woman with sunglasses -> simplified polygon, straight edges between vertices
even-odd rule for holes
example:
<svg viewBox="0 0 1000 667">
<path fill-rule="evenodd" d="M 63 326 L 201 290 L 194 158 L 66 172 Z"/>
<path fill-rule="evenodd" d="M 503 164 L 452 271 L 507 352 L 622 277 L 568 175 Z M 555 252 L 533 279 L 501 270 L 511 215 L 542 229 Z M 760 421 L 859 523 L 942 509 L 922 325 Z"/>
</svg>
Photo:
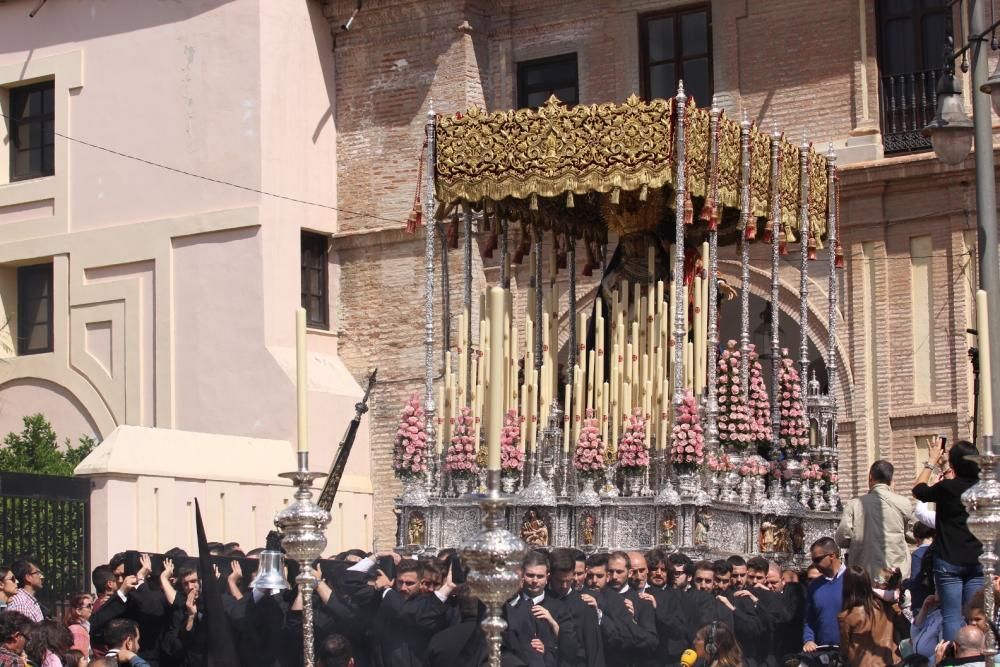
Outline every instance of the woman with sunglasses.
<svg viewBox="0 0 1000 667">
<path fill-rule="evenodd" d="M 81 592 L 70 596 L 64 617 L 64 623 L 73 636 L 72 648 L 77 650 L 87 657 L 91 656 L 90 629 L 90 624 L 89 620 L 92 614 L 94 599 L 89 593 Z"/>
</svg>

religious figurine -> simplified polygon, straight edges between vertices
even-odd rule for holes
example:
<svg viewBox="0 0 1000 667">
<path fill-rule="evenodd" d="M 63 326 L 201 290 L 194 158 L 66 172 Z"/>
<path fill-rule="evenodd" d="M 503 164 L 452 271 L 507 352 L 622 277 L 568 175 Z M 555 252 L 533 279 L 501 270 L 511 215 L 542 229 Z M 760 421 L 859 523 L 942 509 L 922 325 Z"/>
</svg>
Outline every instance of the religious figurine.
<svg viewBox="0 0 1000 667">
<path fill-rule="evenodd" d="M 796 522 L 793 527 L 792 538 L 792 545 L 795 553 L 804 553 L 805 549 L 805 533 L 804 528 L 801 522 Z"/>
<path fill-rule="evenodd" d="M 660 523 L 660 544 L 672 545 L 674 542 L 677 524 L 676 519 L 672 513 L 666 513 L 663 517 Z"/>
<path fill-rule="evenodd" d="M 695 546 L 708 546 L 708 534 L 711 524 L 711 514 L 707 511 L 702 511 L 697 514 L 694 530 L 694 542 Z"/>
<path fill-rule="evenodd" d="M 776 526 L 774 533 L 773 548 L 774 552 L 785 553 L 791 553 L 791 543 L 787 526 L 782 522 Z"/>
<path fill-rule="evenodd" d="M 537 510 L 533 509 L 528 511 L 522 524 L 521 537 L 529 546 L 547 546 L 549 543 L 549 529 L 539 515 Z"/>
<path fill-rule="evenodd" d="M 581 520 L 581 545 L 590 546 L 594 544 L 596 535 L 596 519 L 593 514 L 586 513 Z"/>
<path fill-rule="evenodd" d="M 418 512 L 414 512 L 410 514 L 407 529 L 408 545 L 420 545 L 424 543 L 425 533 L 425 521 L 422 515 Z"/>
<path fill-rule="evenodd" d="M 775 540 L 775 531 L 776 527 L 771 521 L 764 521 L 761 526 L 759 540 L 759 550 L 763 553 L 771 552 L 774 550 Z"/>
</svg>

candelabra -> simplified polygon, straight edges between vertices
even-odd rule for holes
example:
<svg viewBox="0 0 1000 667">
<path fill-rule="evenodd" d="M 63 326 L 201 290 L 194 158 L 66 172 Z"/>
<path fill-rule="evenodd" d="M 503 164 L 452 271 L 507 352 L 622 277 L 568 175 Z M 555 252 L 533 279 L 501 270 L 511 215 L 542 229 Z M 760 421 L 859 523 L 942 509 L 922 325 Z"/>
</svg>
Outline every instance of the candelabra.
<svg viewBox="0 0 1000 667">
<path fill-rule="evenodd" d="M 298 452 L 298 470 L 279 475 L 291 480 L 296 488 L 293 501 L 275 516 L 274 522 L 282 534 L 282 545 L 288 557 L 298 560 L 300 568 L 296 581 L 303 603 L 303 666 L 310 667 L 314 666 L 314 631 L 312 597 L 318 581 L 313 572 L 312 564 L 321 555 L 327 544 L 326 529 L 331 519 L 330 513 L 313 501 L 311 488 L 313 480 L 324 477 L 326 473 L 310 472 L 308 468 L 308 452 Z"/>
<path fill-rule="evenodd" d="M 984 614 L 987 619 L 993 619 L 995 608 L 993 577 L 998 557 L 995 551 L 995 544 L 1000 535 L 1000 483 L 997 479 L 997 470 L 1000 465 L 1000 455 L 993 452 L 992 435 L 983 435 L 984 453 L 975 458 L 980 466 L 980 480 L 962 494 L 962 500 L 968 510 L 969 516 L 967 523 L 970 530 L 983 544 L 983 551 L 980 560 L 983 567 L 984 583 Z M 988 665 L 993 665 L 997 649 L 993 633 L 987 632 L 985 654 Z"/>
<path fill-rule="evenodd" d="M 482 527 L 460 550 L 465 564 L 470 570 L 466 580 L 471 593 L 486 606 L 486 615 L 481 625 L 487 637 L 490 655 L 490 667 L 500 667 L 502 634 L 507 625 L 502 616 L 502 605 L 518 591 L 520 579 L 517 571 L 527 550 L 527 545 L 519 538 L 503 527 L 508 499 L 499 492 L 500 472 L 492 469 L 488 473 L 488 493 L 477 496 L 483 514 Z"/>
<path fill-rule="evenodd" d="M 530 481 L 520 494 L 520 503 L 549 506 L 556 506 L 556 495 L 554 487 L 556 460 L 561 453 L 560 448 L 562 440 L 562 421 L 563 413 L 557 401 L 553 401 L 550 409 L 547 427 L 542 429 L 542 435 L 532 453 L 533 464 L 532 477 Z"/>
</svg>

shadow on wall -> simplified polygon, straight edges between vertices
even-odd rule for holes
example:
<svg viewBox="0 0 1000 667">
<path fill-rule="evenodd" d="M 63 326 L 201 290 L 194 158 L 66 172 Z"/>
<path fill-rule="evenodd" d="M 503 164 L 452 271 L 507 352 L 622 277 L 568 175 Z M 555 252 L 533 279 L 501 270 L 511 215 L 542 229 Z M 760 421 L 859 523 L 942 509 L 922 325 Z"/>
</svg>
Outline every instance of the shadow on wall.
<svg viewBox="0 0 1000 667">
<path fill-rule="evenodd" d="M 0 385 L 0 439 L 5 434 L 12 432 L 20 432 L 23 427 L 23 417 L 41 412 L 51 424 L 55 432 L 62 438 L 69 437 L 74 443 L 79 436 L 88 435 L 100 440 L 102 436 L 88 409 L 67 389 L 53 382 L 36 378 L 20 378 Z"/>
<path fill-rule="evenodd" d="M 199 0 L 179 2 L 142 2 L 142 11 L 136 11 L 134 0 L 102 0 L 101 2 L 49 3 L 40 9 L 34 18 L 29 18 L 28 14 L 33 5 L 29 3 L 10 4 L 2 8 L 7 30 L 4 31 L 3 52 L 10 53 L 23 51 L 30 52 L 57 44 L 70 44 L 111 35 L 133 32 L 162 25 L 181 22 L 234 2 L 234 0 Z"/>
</svg>

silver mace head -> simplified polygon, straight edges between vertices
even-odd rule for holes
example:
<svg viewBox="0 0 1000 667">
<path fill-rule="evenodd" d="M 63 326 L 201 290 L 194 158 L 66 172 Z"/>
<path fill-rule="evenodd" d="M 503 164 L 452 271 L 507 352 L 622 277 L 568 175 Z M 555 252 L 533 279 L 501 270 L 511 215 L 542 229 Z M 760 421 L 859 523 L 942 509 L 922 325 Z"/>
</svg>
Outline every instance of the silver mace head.
<svg viewBox="0 0 1000 667">
<path fill-rule="evenodd" d="M 490 663 L 492 667 L 500 667 L 502 634 L 507 625 L 501 615 L 502 605 L 517 593 L 520 586 L 519 569 L 528 547 L 522 540 L 503 527 L 507 500 L 499 491 L 499 471 L 489 470 L 488 493 L 477 497 L 483 512 L 482 527 L 461 549 L 461 556 L 469 571 L 466 582 L 471 594 L 486 605 L 487 613 L 481 624 L 490 646 Z"/>
<path fill-rule="evenodd" d="M 292 479 L 297 488 L 293 501 L 275 516 L 274 522 L 282 534 L 282 546 L 288 556 L 302 563 L 310 563 L 321 555 L 327 544 L 325 531 L 331 520 L 330 513 L 315 503 L 312 498 L 311 483 L 315 479 L 326 475 L 305 471 L 297 471 L 280 475 Z"/>
</svg>

